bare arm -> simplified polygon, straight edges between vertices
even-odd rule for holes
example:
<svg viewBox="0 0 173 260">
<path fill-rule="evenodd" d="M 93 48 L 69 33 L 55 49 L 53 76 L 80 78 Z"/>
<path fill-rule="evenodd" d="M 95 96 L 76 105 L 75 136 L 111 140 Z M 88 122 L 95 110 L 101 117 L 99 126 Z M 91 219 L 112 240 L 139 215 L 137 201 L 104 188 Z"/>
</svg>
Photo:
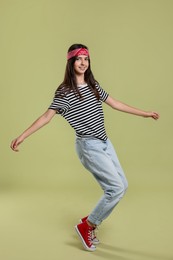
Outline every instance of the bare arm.
<svg viewBox="0 0 173 260">
<path fill-rule="evenodd" d="M 48 124 L 56 113 L 56 111 L 51 109 L 49 109 L 42 115 L 28 128 L 18 137 L 14 139 L 11 143 L 11 146 L 10 146 L 13 151 L 19 151 L 18 148 L 18 147 L 24 140 L 26 138 L 32 134 L 45 125 Z"/>
<path fill-rule="evenodd" d="M 113 98 L 109 96 L 108 97 L 105 102 L 106 104 L 110 106 L 114 109 L 124 112 L 132 114 L 139 116 L 146 117 L 151 117 L 156 120 L 159 119 L 159 114 L 156 112 L 151 111 L 147 112 L 137 108 L 132 107 L 117 100 L 116 100 Z"/>
</svg>

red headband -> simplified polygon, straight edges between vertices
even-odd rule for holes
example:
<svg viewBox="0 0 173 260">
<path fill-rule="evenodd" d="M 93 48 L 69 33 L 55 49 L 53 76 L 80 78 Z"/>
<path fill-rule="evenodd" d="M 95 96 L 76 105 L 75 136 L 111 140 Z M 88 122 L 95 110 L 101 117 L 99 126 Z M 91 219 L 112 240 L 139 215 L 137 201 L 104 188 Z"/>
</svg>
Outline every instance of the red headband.
<svg viewBox="0 0 173 260">
<path fill-rule="evenodd" d="M 77 48 L 79 49 L 75 49 L 67 53 L 67 60 L 68 60 L 73 57 L 79 56 L 80 55 L 84 55 L 89 56 L 89 52 L 88 49 L 84 48 Z"/>
</svg>

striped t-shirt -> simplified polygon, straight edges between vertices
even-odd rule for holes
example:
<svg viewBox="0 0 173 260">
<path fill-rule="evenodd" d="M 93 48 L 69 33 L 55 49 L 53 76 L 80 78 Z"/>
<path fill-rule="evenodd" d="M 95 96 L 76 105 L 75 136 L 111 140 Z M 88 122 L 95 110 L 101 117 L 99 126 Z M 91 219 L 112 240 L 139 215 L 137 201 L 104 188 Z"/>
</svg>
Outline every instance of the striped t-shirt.
<svg viewBox="0 0 173 260">
<path fill-rule="evenodd" d="M 104 116 L 102 106 L 102 101 L 105 101 L 109 95 L 98 85 L 96 86 L 99 92 L 100 98 L 98 101 L 91 89 L 86 85 L 79 86 L 81 95 L 82 95 L 82 99 L 76 96 L 74 92 L 72 91 L 64 96 L 58 97 L 58 95 L 55 96 L 52 103 L 48 109 L 53 109 L 57 111 L 57 114 L 61 114 L 68 122 L 72 126 L 75 131 L 77 136 L 82 137 L 89 137 L 91 136 L 103 140 L 107 140 L 107 137 L 104 125 Z"/>
</svg>

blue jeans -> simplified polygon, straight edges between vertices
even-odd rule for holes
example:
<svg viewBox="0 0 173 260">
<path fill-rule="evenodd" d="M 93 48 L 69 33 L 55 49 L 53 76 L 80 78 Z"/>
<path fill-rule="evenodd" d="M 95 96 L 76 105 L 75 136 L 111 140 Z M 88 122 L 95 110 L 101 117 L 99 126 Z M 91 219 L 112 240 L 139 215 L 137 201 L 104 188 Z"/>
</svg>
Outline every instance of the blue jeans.
<svg viewBox="0 0 173 260">
<path fill-rule="evenodd" d="M 85 168 L 91 172 L 105 193 L 103 195 L 87 219 L 93 224 L 98 225 L 106 218 L 107 218 L 114 208 L 118 203 L 125 193 L 126 189 L 127 189 L 128 185 L 125 175 L 119 161 L 115 151 L 109 139 L 105 141 L 103 141 L 93 137 L 76 137 L 76 150 L 79 158 L 81 162 L 85 167 Z"/>
</svg>

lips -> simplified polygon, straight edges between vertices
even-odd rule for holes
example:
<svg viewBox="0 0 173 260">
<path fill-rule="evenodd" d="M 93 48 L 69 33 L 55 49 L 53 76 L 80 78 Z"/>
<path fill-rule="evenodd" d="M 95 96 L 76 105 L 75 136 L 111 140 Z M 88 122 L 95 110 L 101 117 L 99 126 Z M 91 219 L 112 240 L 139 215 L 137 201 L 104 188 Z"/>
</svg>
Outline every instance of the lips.
<svg viewBox="0 0 173 260">
<path fill-rule="evenodd" d="M 83 72 L 86 71 L 86 68 L 79 68 L 79 70 Z"/>
<path fill-rule="evenodd" d="M 85 70 L 87 68 L 85 67 L 79 67 L 80 70 Z"/>
</svg>

